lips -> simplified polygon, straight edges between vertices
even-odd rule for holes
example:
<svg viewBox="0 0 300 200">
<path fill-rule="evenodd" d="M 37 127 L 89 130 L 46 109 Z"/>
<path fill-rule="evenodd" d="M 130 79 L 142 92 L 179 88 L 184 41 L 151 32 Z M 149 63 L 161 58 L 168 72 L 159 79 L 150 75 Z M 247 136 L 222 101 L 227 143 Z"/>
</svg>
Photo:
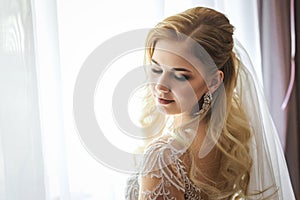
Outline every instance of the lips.
<svg viewBox="0 0 300 200">
<path fill-rule="evenodd" d="M 174 100 L 170 100 L 161 98 L 157 98 L 158 102 L 161 104 L 166 105 L 171 103 L 175 101 Z"/>
</svg>

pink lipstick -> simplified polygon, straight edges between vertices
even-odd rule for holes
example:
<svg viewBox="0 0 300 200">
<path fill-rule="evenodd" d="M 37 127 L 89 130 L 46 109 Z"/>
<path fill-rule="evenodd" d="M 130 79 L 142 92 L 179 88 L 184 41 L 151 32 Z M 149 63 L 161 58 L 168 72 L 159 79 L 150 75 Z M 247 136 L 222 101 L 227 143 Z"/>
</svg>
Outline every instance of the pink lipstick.
<svg viewBox="0 0 300 200">
<path fill-rule="evenodd" d="M 171 103 L 175 101 L 174 100 L 170 100 L 159 98 L 157 98 L 159 103 L 162 104 L 166 105 Z"/>
</svg>

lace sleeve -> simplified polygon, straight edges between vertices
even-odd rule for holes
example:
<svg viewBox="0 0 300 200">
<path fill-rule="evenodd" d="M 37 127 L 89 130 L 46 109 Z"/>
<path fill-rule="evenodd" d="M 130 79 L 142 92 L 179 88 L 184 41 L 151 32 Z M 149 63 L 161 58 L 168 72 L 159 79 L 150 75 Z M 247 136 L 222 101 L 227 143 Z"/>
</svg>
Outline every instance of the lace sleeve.
<svg viewBox="0 0 300 200">
<path fill-rule="evenodd" d="M 158 140 L 153 143 L 147 148 L 141 172 L 139 179 L 140 186 L 139 191 L 139 200 L 183 200 L 184 198 L 185 187 L 184 186 L 184 176 L 186 175 L 184 166 L 182 162 L 179 157 L 183 152 L 178 151 L 172 146 L 170 141 Z"/>
</svg>

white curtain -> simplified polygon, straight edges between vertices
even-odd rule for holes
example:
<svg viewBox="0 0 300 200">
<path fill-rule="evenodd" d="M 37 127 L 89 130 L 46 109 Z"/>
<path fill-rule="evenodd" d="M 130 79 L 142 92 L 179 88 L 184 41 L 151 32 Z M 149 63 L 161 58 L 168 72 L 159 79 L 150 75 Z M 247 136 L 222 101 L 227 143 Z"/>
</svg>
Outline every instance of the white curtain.
<svg viewBox="0 0 300 200">
<path fill-rule="evenodd" d="M 37 79 L 35 48 L 32 9 L 30 0 L 1 0 L 0 3 L 1 12 L 0 17 L 0 91 L 1 95 L 0 102 L 0 154 L 0 172 L 1 176 L 0 187 L 0 198 L 7 200 L 32 199 L 45 199 L 46 194 L 42 145 L 42 141 L 39 110 Z"/>
<path fill-rule="evenodd" d="M 0 90 L 1 94 L 0 103 L 1 107 L 0 124 L 0 199 L 10 200 L 29 199 L 35 200 L 52 199 L 69 199 L 66 165 L 61 94 L 61 86 L 58 41 L 55 1 L 37 0 L 0 0 L 0 6 L 1 10 L 0 19 Z"/>
<path fill-rule="evenodd" d="M 156 0 L 150 1 L 132 0 L 126 1 L 70 0 L 58 1 L 36 0 L 0 0 L 0 95 L 0 199 L 11 200 L 27 199 L 34 200 L 70 200 L 123 199 L 126 179 L 128 175 L 117 172 L 104 166 L 95 160 L 82 145 L 76 131 L 76 127 L 74 123 L 72 106 L 74 85 L 78 73 L 84 61 L 92 51 L 104 41 L 117 34 L 137 28 L 150 28 L 165 17 L 195 6 L 208 6 L 224 12 L 229 17 L 236 28 L 236 35 L 249 51 L 260 77 L 260 53 L 256 5 L 254 1 L 241 2 L 237 0 L 190 0 L 184 1 L 176 0 Z"/>
<path fill-rule="evenodd" d="M 148 1 L 133 0 L 127 1 L 100 1 L 96 0 L 78 1 L 64 0 L 66 1 L 57 1 L 60 49 L 62 72 L 62 78 L 64 82 L 63 88 L 65 121 L 65 129 L 68 160 L 68 164 L 69 182 L 72 200 L 79 200 L 114 199 L 119 200 L 124 199 L 124 190 L 128 174 L 123 174 L 107 167 L 96 161 L 87 151 L 81 143 L 80 139 L 77 133 L 73 118 L 73 92 L 76 79 L 80 69 L 90 53 L 96 49 L 101 43 L 117 34 L 134 29 L 150 27 L 163 18 L 164 8 L 164 2 L 160 0 Z M 108 120 L 104 121 L 99 121 L 99 124 L 108 123 Z M 121 142 L 120 138 L 115 138 L 117 144 Z M 96 110 L 96 112 L 101 112 L 101 110 Z M 136 58 L 142 61 L 142 58 Z"/>
<path fill-rule="evenodd" d="M 47 200 L 70 200 L 69 183 L 68 177 L 67 160 L 64 125 L 63 102 L 62 87 L 63 89 L 63 81 L 61 75 L 62 66 L 60 65 L 58 32 L 57 15 L 57 8 L 56 1 L 38 0 L 31 0 L 33 17 L 34 28 L 33 32 L 35 45 L 35 51 L 37 75 L 38 95 L 40 113 L 40 117 L 42 141 L 44 160 L 43 158 L 44 165 L 46 197 Z"/>
</svg>

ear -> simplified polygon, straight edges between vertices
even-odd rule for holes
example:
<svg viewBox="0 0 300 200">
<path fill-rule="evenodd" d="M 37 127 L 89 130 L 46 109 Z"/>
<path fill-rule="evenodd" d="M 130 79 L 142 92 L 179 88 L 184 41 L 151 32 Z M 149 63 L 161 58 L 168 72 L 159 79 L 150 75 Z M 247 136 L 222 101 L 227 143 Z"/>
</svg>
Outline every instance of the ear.
<svg viewBox="0 0 300 200">
<path fill-rule="evenodd" d="M 224 73 L 220 70 L 219 69 L 216 73 L 216 74 L 213 75 L 208 86 L 209 91 L 212 93 L 216 91 L 223 81 L 224 77 Z"/>
</svg>

